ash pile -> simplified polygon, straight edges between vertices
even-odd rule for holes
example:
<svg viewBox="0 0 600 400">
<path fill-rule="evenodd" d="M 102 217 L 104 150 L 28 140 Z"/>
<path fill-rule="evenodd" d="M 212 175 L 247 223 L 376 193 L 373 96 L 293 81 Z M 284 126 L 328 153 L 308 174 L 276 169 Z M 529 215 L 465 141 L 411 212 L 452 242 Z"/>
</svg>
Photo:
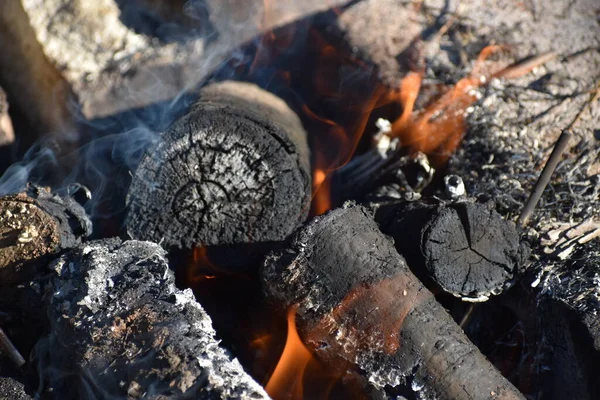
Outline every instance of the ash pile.
<svg viewBox="0 0 600 400">
<path fill-rule="evenodd" d="M 595 371 L 600 367 L 600 174 L 598 23 L 591 0 L 507 5 L 493 0 L 399 2 L 390 0 L 275 2 L 101 0 L 92 5 L 80 0 L 7 0 L 0 9 L 0 97 L 0 397 L 53 399 L 306 398 L 442 399 L 595 399 L 600 393 Z"/>
</svg>

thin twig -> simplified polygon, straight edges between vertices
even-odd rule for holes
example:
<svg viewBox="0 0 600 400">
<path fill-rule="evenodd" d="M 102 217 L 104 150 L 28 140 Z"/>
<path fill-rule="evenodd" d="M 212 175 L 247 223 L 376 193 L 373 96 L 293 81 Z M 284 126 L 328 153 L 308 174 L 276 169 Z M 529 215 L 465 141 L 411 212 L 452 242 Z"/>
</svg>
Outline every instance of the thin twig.
<svg viewBox="0 0 600 400">
<path fill-rule="evenodd" d="M 563 153 L 567 147 L 569 140 L 572 135 L 571 128 L 577 123 L 588 106 L 600 98 L 600 86 L 598 86 L 590 98 L 581 108 L 578 113 L 568 126 L 562 131 L 546 164 L 531 194 L 518 219 L 518 224 L 521 228 L 525 227 L 528 221 L 552 176 L 553 173 L 561 158 Z"/>
<path fill-rule="evenodd" d="M 464 315 L 461 320 L 459 324 L 462 330 L 465 326 L 470 319 L 473 313 L 475 307 L 474 303 L 470 303 L 469 307 Z"/>
</svg>

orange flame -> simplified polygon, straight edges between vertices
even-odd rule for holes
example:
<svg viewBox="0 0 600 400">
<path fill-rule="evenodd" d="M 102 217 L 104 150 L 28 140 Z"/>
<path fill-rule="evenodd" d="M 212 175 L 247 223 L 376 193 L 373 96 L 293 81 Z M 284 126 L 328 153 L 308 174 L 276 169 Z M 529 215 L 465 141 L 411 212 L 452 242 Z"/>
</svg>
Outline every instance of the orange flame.
<svg viewBox="0 0 600 400">
<path fill-rule="evenodd" d="M 286 344 L 279 361 L 274 371 L 265 388 L 268 394 L 275 400 L 288 399 L 303 399 L 303 385 L 302 383 L 305 369 L 312 357 L 311 353 L 304 345 L 298 335 L 296 328 L 295 318 L 296 314 L 296 307 L 292 307 L 288 312 L 287 319 L 287 324 L 288 330 Z"/>
<path fill-rule="evenodd" d="M 537 66 L 546 62 L 554 57 L 554 53 L 548 53 L 522 64 L 510 66 L 493 73 L 484 70 L 485 60 L 491 55 L 506 48 L 502 46 L 495 45 L 485 47 L 480 53 L 470 74 L 458 82 L 435 102 L 422 111 L 413 114 L 413 108 L 421 86 L 422 73 L 411 72 L 402 80 L 399 99 L 403 109 L 402 115 L 393 123 L 391 136 L 400 138 L 402 146 L 408 148 L 410 152 L 421 152 L 427 154 L 434 166 L 442 166 L 459 145 L 466 130 L 465 121 L 465 114 L 469 106 L 478 100 L 473 90 L 488 83 L 491 78 L 500 77 L 511 79 L 524 75 Z"/>
</svg>

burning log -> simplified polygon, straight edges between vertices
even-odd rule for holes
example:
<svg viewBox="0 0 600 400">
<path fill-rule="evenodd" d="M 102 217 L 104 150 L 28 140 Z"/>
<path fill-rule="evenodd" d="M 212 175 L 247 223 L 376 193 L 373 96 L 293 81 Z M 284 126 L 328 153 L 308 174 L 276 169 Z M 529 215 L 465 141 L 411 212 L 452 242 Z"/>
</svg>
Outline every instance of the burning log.
<svg viewBox="0 0 600 400">
<path fill-rule="evenodd" d="M 160 242 L 166 247 L 192 248 L 197 245 L 225 245 L 266 242 L 282 240 L 305 219 L 309 206 L 311 192 L 309 154 L 305 132 L 298 118 L 282 100 L 256 86 L 240 82 L 222 82 L 207 86 L 202 90 L 199 102 L 163 134 L 163 138 L 157 146 L 147 151 L 138 167 L 129 190 L 127 202 L 129 209 L 126 221 L 127 230 L 133 238 Z"/>
<path fill-rule="evenodd" d="M 486 301 L 490 295 L 497 295 L 511 286 L 517 273 L 523 270 L 523 263 L 527 255 L 527 250 L 521 243 L 514 223 L 505 220 L 489 205 L 479 204 L 466 200 L 456 202 L 429 204 L 423 201 L 405 202 L 378 207 L 375 218 L 384 233 L 394 238 L 396 249 L 403 255 L 414 270 L 425 271 L 445 291 L 465 301 Z"/>
<path fill-rule="evenodd" d="M 163 249 L 157 244 L 134 241 L 122 242 L 116 238 L 83 245 L 62 256 L 50 266 L 57 272 L 54 280 L 49 312 L 53 328 L 46 341 L 38 344 L 39 358 L 47 363 L 42 368 L 55 395 L 64 398 L 257 398 L 268 398 L 262 387 L 246 374 L 237 360 L 232 360 L 216 339 L 210 318 L 195 300 L 191 290 L 180 291 L 175 287 L 173 274 L 168 266 Z"/>
<path fill-rule="evenodd" d="M 389 239 L 382 234 L 365 208 L 349 205 L 317 218 L 294 236 L 290 248 L 270 254 L 262 272 L 266 293 L 270 299 L 285 307 L 297 306 L 297 324 L 301 337 L 318 358 L 331 367 L 349 362 L 357 365 L 362 375 L 371 385 L 392 395 L 407 385 L 431 398 L 453 399 L 524 398 L 489 362 L 469 340 L 433 296 L 409 270 L 403 258 L 398 255 Z"/>
<path fill-rule="evenodd" d="M 0 197 L 0 286 L 8 285 L 13 283 L 32 278 L 31 273 L 43 266 L 50 256 L 55 255 L 62 250 L 74 247 L 80 244 L 92 231 L 91 223 L 84 210 L 73 198 L 50 193 L 44 189 L 33 187 L 26 192 Z"/>
</svg>

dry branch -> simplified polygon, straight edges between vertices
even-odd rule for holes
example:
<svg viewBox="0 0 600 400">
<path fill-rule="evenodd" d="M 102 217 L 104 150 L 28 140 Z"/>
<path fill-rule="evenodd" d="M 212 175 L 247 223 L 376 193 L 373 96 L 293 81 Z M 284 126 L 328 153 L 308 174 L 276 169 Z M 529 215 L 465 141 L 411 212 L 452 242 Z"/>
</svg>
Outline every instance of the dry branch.
<svg viewBox="0 0 600 400">
<path fill-rule="evenodd" d="M 351 206 L 338 209 L 316 219 L 296 234 L 289 248 L 268 256 L 262 275 L 267 296 L 279 305 L 287 307 L 297 305 L 297 324 L 300 335 L 315 355 L 332 368 L 349 362 L 357 365 L 362 375 L 371 385 L 392 395 L 404 386 L 410 386 L 429 398 L 452 399 L 523 399 L 523 395 L 498 372 L 469 340 L 433 296 L 409 270 L 403 258 L 398 255 L 389 239 L 381 233 L 372 218 L 363 207 Z"/>
<path fill-rule="evenodd" d="M 40 188 L 31 188 L 26 192 L 0 197 L 0 286 L 34 278 L 33 273 L 41 268 L 54 255 L 65 249 L 75 247 L 91 234 L 91 223 L 84 210 L 76 201 L 69 197 L 52 194 Z"/>
<path fill-rule="evenodd" d="M 57 272 L 52 285 L 49 312 L 52 328 L 49 338 L 38 344 L 38 356 L 42 363 L 39 367 L 56 396 L 63 398 L 138 398 L 169 399 L 192 398 L 206 399 L 223 398 L 243 398 L 264 399 L 268 398 L 262 387 L 246 374 L 237 360 L 233 360 L 219 345 L 210 318 L 195 300 L 191 290 L 181 291 L 175 287 L 173 273 L 169 270 L 164 251 L 154 243 L 110 239 L 83 245 L 65 254 L 50 266 Z"/>
<path fill-rule="evenodd" d="M 306 218 L 310 199 L 310 179 L 309 158 L 306 135 L 298 118 L 279 98 L 250 84 L 238 82 L 223 82 L 210 85 L 203 89 L 198 103 L 162 135 L 163 140 L 155 147 L 148 150 L 137 169 L 128 193 L 127 229 L 133 238 L 160 242 L 167 247 L 191 248 L 197 245 L 222 245 L 265 242 L 282 240 Z"/>
</svg>

